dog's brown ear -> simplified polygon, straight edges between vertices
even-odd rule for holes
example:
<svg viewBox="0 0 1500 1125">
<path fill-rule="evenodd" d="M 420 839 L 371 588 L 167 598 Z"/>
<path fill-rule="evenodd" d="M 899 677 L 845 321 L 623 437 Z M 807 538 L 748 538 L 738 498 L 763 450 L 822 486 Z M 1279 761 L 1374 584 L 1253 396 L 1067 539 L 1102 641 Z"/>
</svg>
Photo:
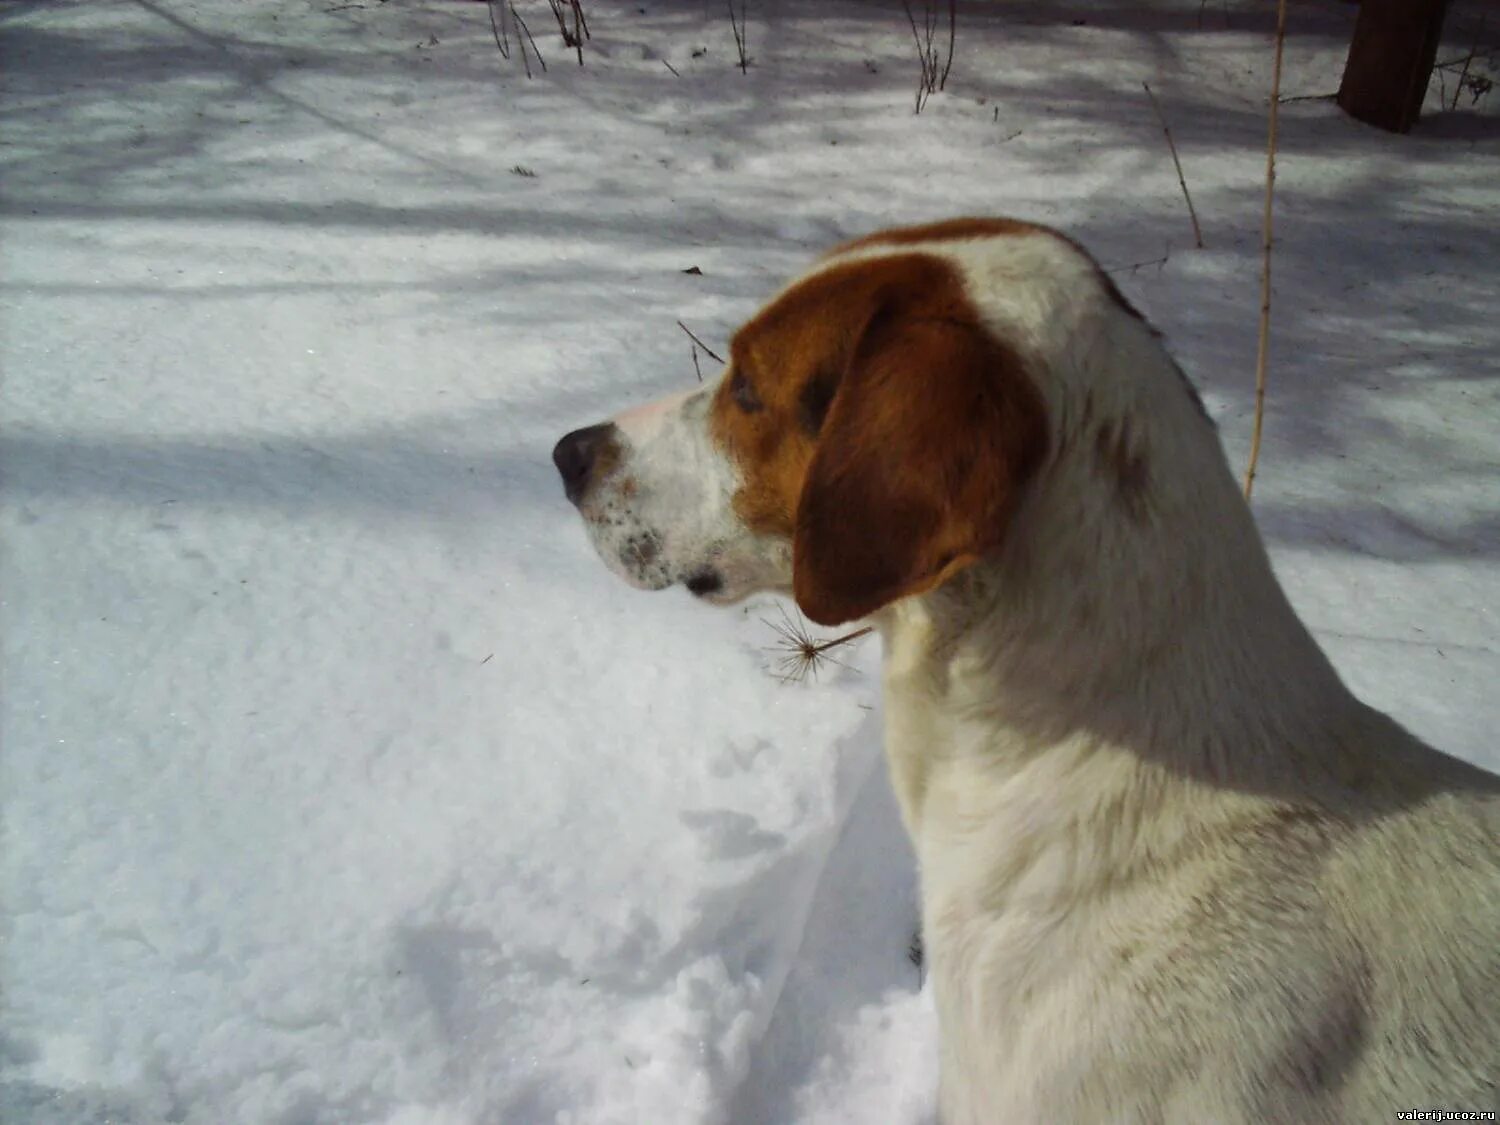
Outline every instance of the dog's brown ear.
<svg viewBox="0 0 1500 1125">
<path fill-rule="evenodd" d="M 878 311 L 866 326 L 825 417 L 800 496 L 794 538 L 794 595 L 806 617 L 827 626 L 862 617 L 897 599 L 931 589 L 999 544 L 1022 488 L 1046 454 L 1047 434 L 1042 401 L 1018 357 L 979 325 L 959 318 L 904 317 L 899 308 Z"/>
</svg>

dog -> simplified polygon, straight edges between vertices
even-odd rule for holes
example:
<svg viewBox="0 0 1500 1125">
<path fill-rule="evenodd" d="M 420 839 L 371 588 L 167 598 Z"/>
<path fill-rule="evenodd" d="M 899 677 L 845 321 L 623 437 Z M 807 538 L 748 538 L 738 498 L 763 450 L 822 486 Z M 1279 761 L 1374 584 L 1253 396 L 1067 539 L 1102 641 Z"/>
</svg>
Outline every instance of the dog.
<svg viewBox="0 0 1500 1125">
<path fill-rule="evenodd" d="M 1283 594 L 1202 401 L 1154 331 L 1078 244 L 1046 227 L 1005 219 L 964 219 L 876 234 L 838 247 L 783 290 L 733 336 L 730 361 L 718 382 L 575 432 L 558 441 L 552 458 L 602 560 L 631 585 L 654 590 L 678 584 L 715 605 L 770 591 L 791 595 L 808 619 L 829 626 L 869 617 L 882 634 L 885 742 L 891 780 L 920 864 L 923 933 L 940 1027 L 939 1113 L 947 1125 L 1029 1122 L 1390 1122 L 1407 1110 L 1500 1111 L 1500 778 L 1431 748 L 1350 694 Z"/>
</svg>

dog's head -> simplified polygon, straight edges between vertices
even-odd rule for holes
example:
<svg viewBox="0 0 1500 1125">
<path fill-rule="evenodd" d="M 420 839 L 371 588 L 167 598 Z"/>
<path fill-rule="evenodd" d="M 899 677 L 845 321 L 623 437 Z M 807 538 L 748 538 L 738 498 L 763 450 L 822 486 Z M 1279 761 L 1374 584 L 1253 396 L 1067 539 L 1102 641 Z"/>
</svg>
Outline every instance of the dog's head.
<svg viewBox="0 0 1500 1125">
<path fill-rule="evenodd" d="M 566 435 L 555 447 L 553 459 L 599 553 L 611 569 L 636 586 L 657 590 L 680 582 L 703 599 L 724 604 L 763 590 L 791 591 L 805 615 L 826 626 L 864 616 L 896 600 L 932 589 L 1000 545 L 1023 488 L 1045 456 L 1048 443 L 1043 402 L 1018 353 L 986 327 L 969 298 L 960 267 L 943 256 L 901 245 L 920 238 L 895 232 L 839 250 L 785 290 L 734 335 L 728 367 L 716 383 Z"/>
</svg>

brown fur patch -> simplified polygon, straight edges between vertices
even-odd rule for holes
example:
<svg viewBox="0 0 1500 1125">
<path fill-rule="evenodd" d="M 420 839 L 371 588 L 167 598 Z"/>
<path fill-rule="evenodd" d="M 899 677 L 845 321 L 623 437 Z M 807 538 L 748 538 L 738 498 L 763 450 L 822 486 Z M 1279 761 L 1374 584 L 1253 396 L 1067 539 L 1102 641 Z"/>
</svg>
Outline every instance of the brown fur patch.
<svg viewBox="0 0 1500 1125">
<path fill-rule="evenodd" d="M 745 478 L 734 505 L 742 521 L 759 531 L 793 538 L 795 593 L 802 610 L 818 623 L 835 624 L 868 614 L 891 600 L 934 587 L 999 543 L 1020 488 L 1046 454 L 1047 430 L 1042 400 L 1016 353 L 982 326 L 953 267 L 932 255 L 910 253 L 832 266 L 786 291 L 738 332 L 731 345 L 732 377 L 724 381 L 713 405 L 712 430 Z M 729 388 L 739 376 L 749 381 L 764 408 L 749 413 L 738 406 Z M 826 415 L 817 427 L 806 425 L 807 403 L 826 397 Z"/>
<path fill-rule="evenodd" d="M 1103 423 L 1096 432 L 1095 450 L 1099 466 L 1114 482 L 1118 495 L 1129 513 L 1138 520 L 1146 516 L 1150 477 L 1148 453 L 1134 437 L 1129 419 L 1125 418 L 1116 423 Z"/>
</svg>

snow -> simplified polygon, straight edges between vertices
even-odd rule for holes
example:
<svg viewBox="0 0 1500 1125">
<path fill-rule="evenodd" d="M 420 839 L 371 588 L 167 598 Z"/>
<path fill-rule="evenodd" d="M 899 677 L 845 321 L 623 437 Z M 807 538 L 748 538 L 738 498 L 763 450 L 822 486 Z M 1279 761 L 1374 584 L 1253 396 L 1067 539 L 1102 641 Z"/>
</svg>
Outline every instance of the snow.
<svg viewBox="0 0 1500 1125">
<path fill-rule="evenodd" d="M 1259 4 L 966 3 L 950 85 L 914 117 L 915 51 L 900 5 L 780 0 L 750 5 L 750 72 L 739 74 L 727 18 L 708 2 L 592 0 L 584 67 L 562 51 L 541 3 L 522 4 L 550 67 L 531 81 L 497 55 L 484 5 L 430 0 L 308 5 L 287 0 L 63 0 L 0 10 L 0 361 L 4 400 L 0 474 L 0 796 L 0 1119 L 21 1122 L 930 1122 L 936 1063 L 934 1016 L 907 952 L 917 922 L 915 874 L 879 756 L 878 646 L 870 639 L 813 685 L 779 683 L 769 598 L 731 612 L 625 590 L 595 560 L 547 459 L 557 435 L 694 379 L 681 321 L 715 345 L 791 272 L 833 241 L 884 225 L 964 213 L 1016 214 L 1062 225 L 1095 251 L 1201 385 L 1236 466 L 1245 464 L 1252 407 L 1269 13 Z M 1500 768 L 1500 455 L 1500 145 L 1495 102 L 1437 113 L 1435 91 L 1417 134 L 1391 138 L 1345 119 L 1326 99 L 1283 106 L 1272 384 L 1255 508 L 1292 598 L 1355 688 L 1444 749 Z M 1312 96 L 1335 88 L 1352 16 L 1346 4 L 1294 3 L 1285 93 Z M 1143 79 L 1168 115 L 1208 245 L 1193 250 L 1185 207 Z M 1455 7 L 1444 57 L 1468 51 L 1478 13 Z"/>
</svg>

